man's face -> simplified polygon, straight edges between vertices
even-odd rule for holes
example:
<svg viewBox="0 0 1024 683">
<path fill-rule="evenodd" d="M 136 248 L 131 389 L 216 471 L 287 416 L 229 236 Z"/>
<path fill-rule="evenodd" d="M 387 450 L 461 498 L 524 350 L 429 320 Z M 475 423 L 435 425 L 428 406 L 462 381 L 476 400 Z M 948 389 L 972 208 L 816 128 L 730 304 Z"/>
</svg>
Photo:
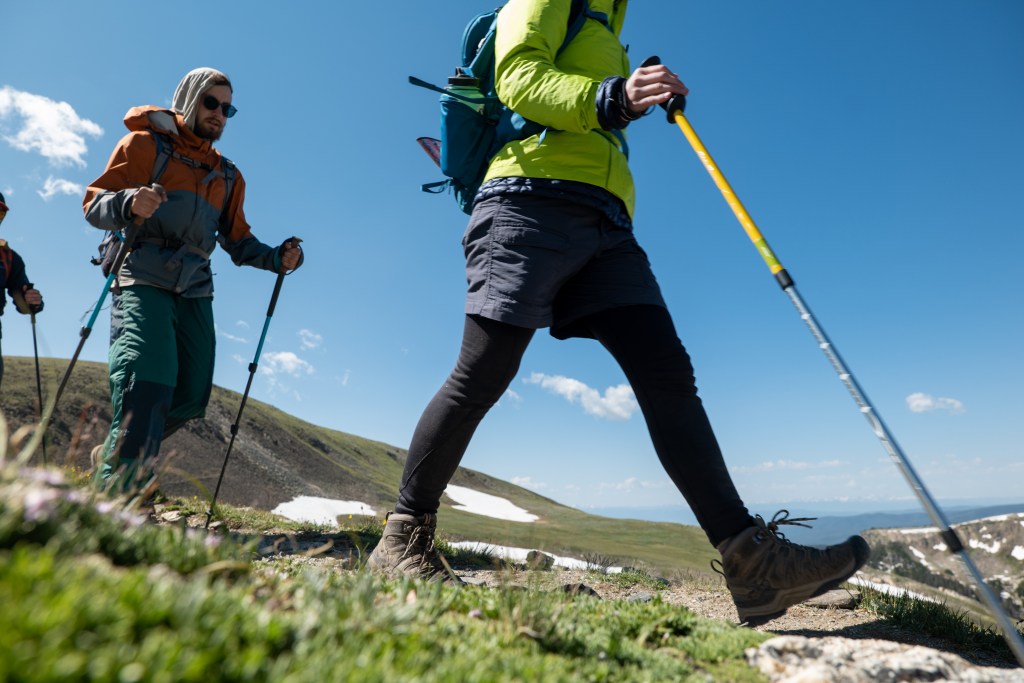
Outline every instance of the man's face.
<svg viewBox="0 0 1024 683">
<path fill-rule="evenodd" d="M 221 136 L 227 121 L 227 117 L 223 110 L 225 105 L 230 105 L 232 100 L 232 91 L 227 85 L 217 85 L 210 88 L 200 97 L 196 115 L 195 132 L 200 138 L 212 141 L 218 140 Z"/>
<path fill-rule="evenodd" d="M 0 209 L 0 223 L 1 225 L 3 221 L 7 214 L 7 211 Z"/>
</svg>

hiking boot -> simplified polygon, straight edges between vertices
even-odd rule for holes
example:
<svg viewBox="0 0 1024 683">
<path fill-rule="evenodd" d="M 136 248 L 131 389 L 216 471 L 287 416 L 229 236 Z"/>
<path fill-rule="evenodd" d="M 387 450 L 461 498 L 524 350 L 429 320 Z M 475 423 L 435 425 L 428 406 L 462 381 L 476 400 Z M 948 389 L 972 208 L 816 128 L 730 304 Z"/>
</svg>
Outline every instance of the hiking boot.
<svg viewBox="0 0 1024 683">
<path fill-rule="evenodd" d="M 416 516 L 391 512 L 386 516 L 384 530 L 380 541 L 367 560 L 367 567 L 374 573 L 391 578 L 406 576 L 432 581 L 456 584 L 463 583 L 434 548 L 437 516 L 433 513 Z"/>
<path fill-rule="evenodd" d="M 782 615 L 791 606 L 835 588 L 855 573 L 868 559 L 870 548 L 864 539 L 856 535 L 839 544 L 820 549 L 791 543 L 778 529 L 781 524 L 808 525 L 799 523 L 814 518 L 788 519 L 789 511 L 781 510 L 767 524 L 758 514 L 753 525 L 719 545 L 722 556 L 721 569 L 713 568 L 724 576 L 738 611 L 740 622 L 755 626 Z"/>
</svg>

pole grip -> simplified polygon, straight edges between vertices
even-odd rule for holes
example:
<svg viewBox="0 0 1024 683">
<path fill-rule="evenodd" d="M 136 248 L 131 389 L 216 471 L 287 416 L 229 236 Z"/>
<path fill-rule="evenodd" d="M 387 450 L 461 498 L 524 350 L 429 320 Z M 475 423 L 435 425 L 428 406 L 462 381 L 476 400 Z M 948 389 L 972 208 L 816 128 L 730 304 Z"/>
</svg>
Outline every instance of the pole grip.
<svg viewBox="0 0 1024 683">
<path fill-rule="evenodd" d="M 668 123 L 672 124 L 675 123 L 674 114 L 677 110 L 681 113 L 685 111 L 686 103 L 686 96 L 679 94 L 675 94 L 667 101 L 659 105 L 665 110 Z M 662 64 L 660 57 L 653 55 L 643 61 L 640 66 L 644 67 Z"/>
<path fill-rule="evenodd" d="M 41 307 L 37 304 L 30 304 L 25 300 L 25 304 L 29 311 L 31 315 L 31 319 L 33 326 L 35 323 L 35 316 L 39 311 Z M 23 289 L 23 295 L 25 290 L 34 289 L 34 283 L 28 282 Z"/>
</svg>

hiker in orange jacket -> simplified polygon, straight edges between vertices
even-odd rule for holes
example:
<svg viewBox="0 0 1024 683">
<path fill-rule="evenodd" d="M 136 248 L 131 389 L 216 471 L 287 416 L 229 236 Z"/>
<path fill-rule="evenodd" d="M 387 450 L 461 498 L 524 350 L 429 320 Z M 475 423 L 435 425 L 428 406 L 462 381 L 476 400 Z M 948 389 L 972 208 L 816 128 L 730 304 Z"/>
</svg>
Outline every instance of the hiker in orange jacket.
<svg viewBox="0 0 1024 683">
<path fill-rule="evenodd" d="M 155 475 L 154 464 L 162 440 L 188 420 L 204 416 L 212 385 L 215 343 L 212 307 L 213 281 L 209 258 L 218 242 L 236 263 L 276 272 L 294 270 L 302 264 L 302 248 L 288 240 L 275 249 L 254 238 L 243 211 L 246 187 L 243 175 L 213 146 L 237 110 L 233 104 L 233 88 L 226 74 L 204 67 L 187 73 L 175 90 L 172 110 L 148 105 L 131 109 L 124 120 L 130 132 L 118 142 L 102 175 L 90 184 L 83 203 L 86 219 L 98 229 L 120 231 L 137 224 L 128 255 L 118 273 L 112 306 L 109 369 L 113 411 L 111 428 L 105 442 L 93 454 L 99 480 L 126 491 L 146 485 Z"/>
</svg>

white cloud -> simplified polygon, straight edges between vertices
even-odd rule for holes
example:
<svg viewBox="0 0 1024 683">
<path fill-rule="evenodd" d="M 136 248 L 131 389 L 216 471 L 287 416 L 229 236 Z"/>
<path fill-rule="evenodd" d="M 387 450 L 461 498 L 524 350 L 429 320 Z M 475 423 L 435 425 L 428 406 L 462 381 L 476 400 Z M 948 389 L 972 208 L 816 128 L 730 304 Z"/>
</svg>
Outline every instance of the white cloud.
<svg viewBox="0 0 1024 683">
<path fill-rule="evenodd" d="M 778 471 L 800 471 L 841 467 L 849 463 L 839 460 L 832 460 L 817 462 L 796 461 L 779 459 L 779 460 L 762 462 L 749 466 L 734 466 L 730 468 L 732 472 L 741 474 Z"/>
<path fill-rule="evenodd" d="M 71 105 L 65 102 L 57 102 L 43 96 L 17 90 L 9 86 L 5 86 L 0 89 L 0 135 L 11 146 L 21 151 L 39 153 L 55 166 L 70 166 L 85 167 L 86 163 L 83 157 L 88 150 L 84 136 L 98 137 L 103 134 L 103 129 L 91 120 L 80 118 Z"/>
<path fill-rule="evenodd" d="M 320 346 L 324 338 L 319 334 L 307 329 L 300 329 L 297 333 L 300 338 L 300 347 L 307 350 L 316 348 Z"/>
<path fill-rule="evenodd" d="M 261 374 L 273 376 L 282 372 L 297 377 L 306 374 L 314 374 L 314 368 L 310 363 L 298 357 L 294 352 L 268 352 L 264 354 L 260 364 L 260 370 Z"/>
<path fill-rule="evenodd" d="M 238 320 L 235 324 L 237 327 L 241 327 L 245 329 L 250 329 L 251 327 L 249 323 L 244 320 Z"/>
<path fill-rule="evenodd" d="M 248 343 L 248 340 L 244 338 L 236 336 L 226 332 L 218 330 L 220 336 L 231 341 L 246 344 Z"/>
<path fill-rule="evenodd" d="M 44 201 L 48 201 L 58 194 L 74 196 L 80 196 L 84 194 L 84 190 L 83 186 L 65 179 L 48 176 L 44 183 L 43 190 L 36 191 Z"/>
<path fill-rule="evenodd" d="M 541 373 L 534 372 L 524 381 L 531 384 L 538 384 L 543 388 L 555 394 L 563 397 L 571 403 L 579 403 L 587 413 L 601 418 L 620 421 L 629 419 L 638 408 L 632 388 L 626 383 L 605 389 L 604 395 L 578 380 L 562 376 L 551 376 Z"/>
<path fill-rule="evenodd" d="M 928 394 L 921 392 L 916 392 L 906 397 L 907 405 L 911 412 L 918 413 L 932 412 L 938 410 L 945 410 L 952 414 L 957 414 L 965 412 L 965 407 L 963 403 L 957 399 L 942 397 L 936 398 Z"/>
</svg>

